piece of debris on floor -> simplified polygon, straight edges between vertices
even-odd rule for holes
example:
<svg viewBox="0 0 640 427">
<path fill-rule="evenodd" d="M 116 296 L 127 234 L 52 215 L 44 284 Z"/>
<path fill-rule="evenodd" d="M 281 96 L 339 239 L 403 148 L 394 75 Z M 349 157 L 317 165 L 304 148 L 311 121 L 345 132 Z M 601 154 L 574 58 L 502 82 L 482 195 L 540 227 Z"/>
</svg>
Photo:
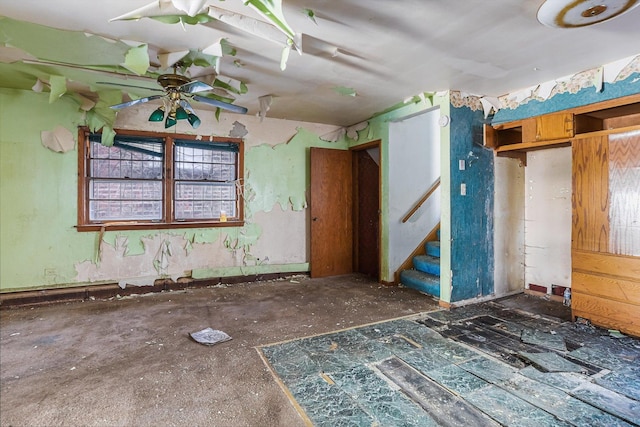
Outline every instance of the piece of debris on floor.
<svg viewBox="0 0 640 427">
<path fill-rule="evenodd" d="M 190 333 L 190 335 L 195 341 L 204 345 L 213 345 L 227 341 L 232 339 L 229 335 L 222 331 L 213 329 L 209 327 L 197 332 Z"/>
</svg>

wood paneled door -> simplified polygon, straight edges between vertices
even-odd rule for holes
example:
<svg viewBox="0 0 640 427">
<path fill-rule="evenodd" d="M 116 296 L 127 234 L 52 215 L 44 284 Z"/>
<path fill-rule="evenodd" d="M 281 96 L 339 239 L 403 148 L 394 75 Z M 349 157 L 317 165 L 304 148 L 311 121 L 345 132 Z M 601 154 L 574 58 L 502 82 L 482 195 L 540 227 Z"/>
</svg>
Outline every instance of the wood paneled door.
<svg viewBox="0 0 640 427">
<path fill-rule="evenodd" d="M 311 250 L 310 263 L 311 277 L 325 277 L 351 273 L 353 269 L 353 227 L 352 170 L 352 151 L 319 148 L 311 147 L 310 152 L 310 178 L 311 182 L 310 199 L 311 227 Z"/>
</svg>

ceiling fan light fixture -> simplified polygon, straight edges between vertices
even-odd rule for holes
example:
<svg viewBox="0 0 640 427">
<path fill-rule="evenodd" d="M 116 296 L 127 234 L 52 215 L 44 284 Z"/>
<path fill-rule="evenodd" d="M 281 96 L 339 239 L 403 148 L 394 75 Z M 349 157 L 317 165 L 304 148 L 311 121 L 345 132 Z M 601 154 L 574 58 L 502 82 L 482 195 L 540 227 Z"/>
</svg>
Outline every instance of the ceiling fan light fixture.
<svg viewBox="0 0 640 427">
<path fill-rule="evenodd" d="M 186 110 L 182 107 L 178 107 L 176 110 L 176 113 L 175 118 L 178 120 L 183 120 L 188 118 L 188 114 Z"/>
<path fill-rule="evenodd" d="M 189 113 L 187 119 L 188 121 L 194 129 L 198 128 L 201 123 L 201 122 L 200 118 L 196 115 L 192 113 Z"/>
<path fill-rule="evenodd" d="M 153 122 L 159 122 L 163 120 L 165 115 L 165 111 L 163 106 L 160 107 L 153 111 L 149 117 L 148 121 Z"/>
<path fill-rule="evenodd" d="M 176 118 L 175 113 L 170 112 L 167 116 L 165 122 L 165 128 L 169 128 L 175 125 L 176 125 L 177 121 Z"/>
<path fill-rule="evenodd" d="M 563 28 L 575 28 L 587 26 L 599 23 L 616 17 L 640 5 L 640 0 L 546 0 L 540 7 L 537 13 L 537 18 L 539 22 L 548 27 Z"/>
</svg>

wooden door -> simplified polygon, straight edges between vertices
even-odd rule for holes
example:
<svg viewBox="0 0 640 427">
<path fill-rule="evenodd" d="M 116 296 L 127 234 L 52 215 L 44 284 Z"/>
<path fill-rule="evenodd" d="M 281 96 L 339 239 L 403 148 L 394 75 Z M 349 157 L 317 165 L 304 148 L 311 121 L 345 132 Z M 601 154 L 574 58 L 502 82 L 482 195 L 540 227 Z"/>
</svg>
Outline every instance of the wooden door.
<svg viewBox="0 0 640 427">
<path fill-rule="evenodd" d="M 310 152 L 310 169 L 311 175 L 310 202 L 311 224 L 311 252 L 310 261 L 311 277 L 323 277 L 353 273 L 353 223 L 352 208 L 353 204 L 352 191 L 352 160 L 350 151 L 318 148 L 311 147 Z"/>
<path fill-rule="evenodd" d="M 380 166 L 372 157 L 371 153 L 379 157 L 379 147 L 375 147 L 364 150 L 354 151 L 354 195 L 356 202 L 354 206 L 355 229 L 354 243 L 355 271 L 379 280 L 380 239 L 379 226 L 380 202 Z"/>
</svg>

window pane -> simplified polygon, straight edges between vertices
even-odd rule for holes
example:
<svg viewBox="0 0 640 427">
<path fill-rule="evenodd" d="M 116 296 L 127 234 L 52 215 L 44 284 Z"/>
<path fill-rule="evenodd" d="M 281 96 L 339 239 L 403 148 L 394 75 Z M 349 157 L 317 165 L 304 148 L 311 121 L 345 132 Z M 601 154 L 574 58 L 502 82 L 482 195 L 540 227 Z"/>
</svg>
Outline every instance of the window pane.
<svg viewBox="0 0 640 427">
<path fill-rule="evenodd" d="M 89 188 L 90 210 L 90 220 L 137 219 L 162 219 L 162 181 L 113 180 L 95 179 L 90 182 Z"/>
<path fill-rule="evenodd" d="M 187 219 L 215 219 L 220 218 L 221 211 L 225 212 L 228 217 L 236 217 L 236 193 L 235 184 L 196 182 L 176 182 L 175 189 L 175 200 L 174 207 L 176 219 L 182 220 Z"/>
<path fill-rule="evenodd" d="M 179 220 L 200 219 L 219 219 L 223 211 L 229 218 L 237 216 L 236 207 L 237 193 L 235 183 L 237 176 L 237 153 L 226 145 L 208 147 L 204 144 L 177 144 L 175 148 L 175 181 L 174 210 L 175 218 Z"/>
<path fill-rule="evenodd" d="M 90 173 L 92 177 L 105 178 L 157 179 L 161 179 L 163 172 L 163 163 L 162 154 L 149 150 L 142 149 L 137 147 L 125 147 L 119 146 L 105 147 L 98 143 L 91 143 Z"/>
<path fill-rule="evenodd" d="M 106 200 L 102 201 L 89 201 L 90 219 L 94 221 L 121 220 L 125 219 L 130 220 L 160 220 L 162 217 L 162 205 L 161 201 L 138 201 L 116 200 Z"/>
<path fill-rule="evenodd" d="M 163 157 L 164 145 L 156 140 L 144 141 L 126 141 L 118 138 L 112 147 L 106 147 L 98 142 L 92 141 L 90 145 L 89 172 L 89 220 L 94 221 L 121 220 L 161 220 L 163 216 Z"/>
<path fill-rule="evenodd" d="M 200 180 L 223 181 L 234 181 L 236 178 L 236 160 L 237 154 L 233 152 L 212 150 L 181 146 L 176 146 L 175 151 L 175 178 L 181 180 Z"/>
</svg>

